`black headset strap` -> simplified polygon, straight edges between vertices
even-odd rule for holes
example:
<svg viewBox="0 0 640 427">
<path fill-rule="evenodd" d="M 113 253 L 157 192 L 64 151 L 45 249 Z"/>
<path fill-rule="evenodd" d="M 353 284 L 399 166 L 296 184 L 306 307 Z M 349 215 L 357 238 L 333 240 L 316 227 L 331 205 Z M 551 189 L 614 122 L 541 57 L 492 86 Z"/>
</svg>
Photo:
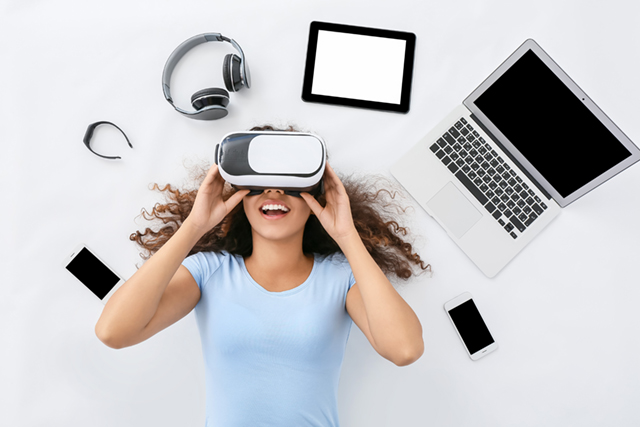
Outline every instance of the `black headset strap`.
<svg viewBox="0 0 640 427">
<path fill-rule="evenodd" d="M 99 121 L 89 125 L 86 131 L 84 136 L 83 141 L 87 148 L 94 154 L 100 157 L 107 159 L 122 159 L 118 156 L 108 156 L 102 155 L 96 152 L 92 149 L 90 145 L 91 139 L 95 130 L 97 126 L 101 125 L 106 124 L 113 126 L 119 130 L 122 133 L 130 147 L 133 148 L 133 147 L 125 133 L 118 126 L 113 123 L 106 121 Z"/>
</svg>

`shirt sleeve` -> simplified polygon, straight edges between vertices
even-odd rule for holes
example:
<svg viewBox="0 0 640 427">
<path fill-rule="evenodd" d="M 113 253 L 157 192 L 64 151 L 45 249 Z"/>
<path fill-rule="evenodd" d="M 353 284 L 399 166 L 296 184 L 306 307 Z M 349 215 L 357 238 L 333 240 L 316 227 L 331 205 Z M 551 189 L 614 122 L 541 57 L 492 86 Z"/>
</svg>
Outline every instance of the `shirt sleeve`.
<svg viewBox="0 0 640 427">
<path fill-rule="evenodd" d="M 198 285 L 201 291 L 203 291 L 204 287 L 211 276 L 218 268 L 221 264 L 223 255 L 213 252 L 200 252 L 187 257 L 182 263 L 189 271 Z"/>
<path fill-rule="evenodd" d="M 348 263 L 347 262 L 347 267 L 349 271 L 349 279 L 348 290 L 352 289 L 350 288 L 356 283 L 355 278 L 351 269 Z"/>
<path fill-rule="evenodd" d="M 355 278 L 352 271 L 351 267 L 346 257 L 341 253 L 335 253 L 334 258 L 340 264 L 348 278 L 347 277 L 348 284 L 347 293 L 351 288 L 356 282 Z"/>
</svg>

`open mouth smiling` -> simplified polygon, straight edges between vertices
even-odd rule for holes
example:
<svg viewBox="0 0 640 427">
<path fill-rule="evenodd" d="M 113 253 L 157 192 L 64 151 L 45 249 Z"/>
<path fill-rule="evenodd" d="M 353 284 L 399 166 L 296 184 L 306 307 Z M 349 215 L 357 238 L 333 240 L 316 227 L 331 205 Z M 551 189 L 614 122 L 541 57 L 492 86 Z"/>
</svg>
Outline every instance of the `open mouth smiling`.
<svg viewBox="0 0 640 427">
<path fill-rule="evenodd" d="M 261 205 L 259 209 L 263 218 L 270 220 L 274 220 L 282 218 L 290 212 L 290 208 L 283 203 L 275 200 L 267 200 Z"/>
</svg>

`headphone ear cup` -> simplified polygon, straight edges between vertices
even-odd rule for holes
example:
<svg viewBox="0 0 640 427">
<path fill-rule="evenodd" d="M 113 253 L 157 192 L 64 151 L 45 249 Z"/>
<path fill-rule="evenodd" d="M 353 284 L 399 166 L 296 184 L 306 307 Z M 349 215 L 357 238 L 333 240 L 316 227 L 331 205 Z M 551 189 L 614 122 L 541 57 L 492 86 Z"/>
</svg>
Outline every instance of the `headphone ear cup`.
<svg viewBox="0 0 640 427">
<path fill-rule="evenodd" d="M 198 110 L 198 111 L 208 106 L 213 106 L 215 105 L 227 108 L 226 107 L 229 103 L 229 94 L 226 90 L 219 88 L 207 88 L 194 93 L 191 97 L 191 103 L 194 109 Z"/>
<path fill-rule="evenodd" d="M 241 59 L 237 55 L 233 54 L 227 54 L 224 59 L 223 64 L 223 77 L 225 84 L 226 88 L 231 92 L 236 92 L 240 90 L 244 85 L 244 81 L 241 74 Z"/>
</svg>

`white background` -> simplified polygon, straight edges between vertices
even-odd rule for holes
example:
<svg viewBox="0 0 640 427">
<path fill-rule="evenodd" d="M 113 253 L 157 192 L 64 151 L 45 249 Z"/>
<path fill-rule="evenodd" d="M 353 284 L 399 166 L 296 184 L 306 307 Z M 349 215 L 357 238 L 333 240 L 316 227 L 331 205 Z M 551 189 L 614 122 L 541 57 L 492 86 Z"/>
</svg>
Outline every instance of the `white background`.
<svg viewBox="0 0 640 427">
<path fill-rule="evenodd" d="M 123 277 L 131 277 L 141 260 L 129 234 L 145 225 L 135 216 L 162 198 L 147 188 L 152 183 L 190 184 L 186 166 L 210 160 L 214 145 L 225 133 L 267 123 L 316 132 L 327 141 L 331 164 L 341 175 L 378 173 L 389 176 L 388 168 L 483 80 L 527 38 L 534 38 L 634 142 L 640 143 L 637 101 L 640 97 L 640 5 L 630 1 L 377 1 L 114 1 L 108 2 L 3 0 L 0 4 L 1 99 L 0 106 L 0 179 L 2 186 L 0 273 L 0 426 L 204 426 L 204 364 L 193 314 L 140 345 L 121 350 L 107 349 L 93 334 L 103 305 L 62 268 L 61 261 L 79 242 L 87 243 Z M 353 327 L 345 357 L 339 392 L 339 409 L 342 426 L 635 426 L 640 424 L 639 310 L 640 290 L 637 268 L 639 254 L 640 166 L 636 165 L 572 204 L 494 279 L 485 278 L 430 217 L 408 198 L 402 203 L 413 206 L 402 219 L 415 235 L 415 248 L 433 267 L 433 277 L 419 276 L 398 288 L 418 315 L 424 328 L 425 354 L 415 364 L 399 368 L 377 355 L 357 328 Z M 417 39 L 411 110 L 407 115 L 305 103 L 300 99 L 309 23 L 314 20 L 415 32 Z M 189 37 L 204 32 L 219 32 L 236 40 L 245 51 L 253 76 L 253 88 L 232 94 L 228 117 L 215 122 L 198 122 L 179 115 L 162 97 L 161 70 L 172 49 Z M 469 360 L 441 305 L 464 291 L 471 292 L 501 348 L 477 363 Z M 189 95 L 201 88 L 224 85 L 221 74 L 223 56 L 234 51 L 230 44 L 208 43 L 193 50 L 175 70 L 173 88 L 175 102 L 187 109 Z M 117 130 L 99 127 L 93 139 L 97 152 L 124 157 L 119 163 L 97 158 L 81 144 L 87 124 L 97 120 L 112 120 L 128 134 L 135 148 L 129 149 Z"/>
</svg>

